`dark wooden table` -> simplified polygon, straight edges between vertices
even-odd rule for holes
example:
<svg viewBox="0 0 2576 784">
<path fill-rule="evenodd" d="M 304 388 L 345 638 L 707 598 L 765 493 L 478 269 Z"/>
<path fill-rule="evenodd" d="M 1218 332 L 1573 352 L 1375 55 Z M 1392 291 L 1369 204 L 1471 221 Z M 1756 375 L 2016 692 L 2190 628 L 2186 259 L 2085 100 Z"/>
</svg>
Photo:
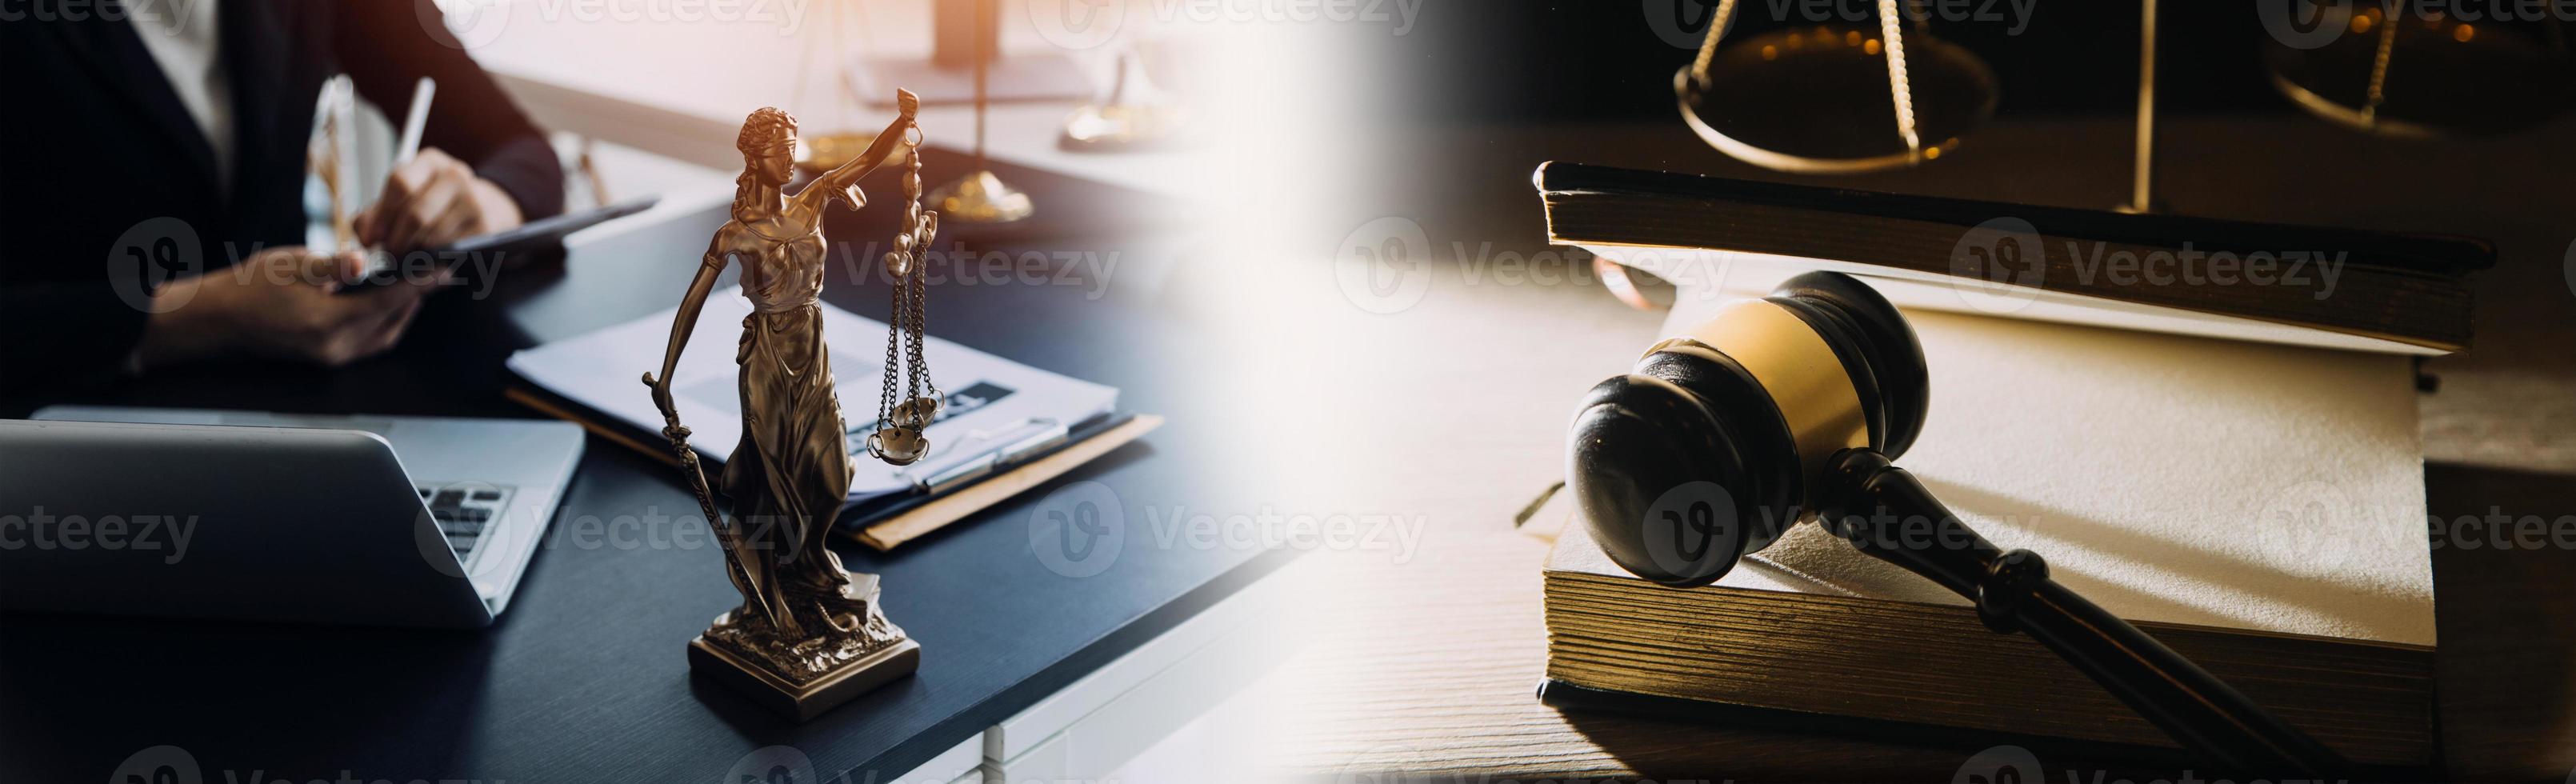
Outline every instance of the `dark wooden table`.
<svg viewBox="0 0 2576 784">
<path fill-rule="evenodd" d="M 973 246 L 978 251 L 1127 254 L 1112 280 L 1070 279 L 934 288 L 928 321 L 937 335 L 1050 370 L 1122 387 L 1122 407 L 1170 417 L 1150 438 L 888 555 L 843 542 L 835 548 L 852 568 L 884 575 L 886 612 L 925 647 L 919 673 L 798 726 L 688 673 L 682 646 L 737 599 L 704 535 L 680 543 L 664 518 L 697 515 L 690 493 L 667 466 L 593 437 L 549 535 L 503 618 L 490 630 L 464 632 L 41 615 L 0 616 L 0 781 L 97 781 L 143 748 L 174 744 L 194 756 L 207 780 L 336 780 L 715 781 L 753 750 L 784 744 L 806 754 L 823 775 L 882 782 L 902 775 L 1180 622 L 1289 559 L 1287 551 L 1157 546 L 1151 536 L 1130 536 L 1107 572 L 1077 579 L 1048 569 L 1033 556 L 1031 513 L 1047 490 L 1075 480 L 1105 483 L 1127 504 L 1233 508 L 1240 461 L 1215 404 L 1190 393 L 1187 358 L 1209 353 L 1151 285 L 1162 274 L 1141 233 L 1050 240 L 1022 231 Z M 509 272 L 487 301 L 453 292 L 434 300 L 396 352 L 338 371 L 256 363 L 184 369 L 114 386 L 8 402 L 8 417 L 53 402 L 395 414 L 535 417 L 502 399 L 502 359 L 516 349 L 638 317 L 678 301 L 704 239 Z M 1085 200 L 1110 210 L 1138 197 L 1031 172 L 1005 174 L 1076 219 Z M 834 270 L 826 298 L 861 315 L 885 319 L 885 286 Z M 829 227 L 839 254 L 884 247 L 891 219 L 842 215 Z M 936 181 L 959 174 L 960 157 L 934 152 L 927 176 Z"/>
</svg>

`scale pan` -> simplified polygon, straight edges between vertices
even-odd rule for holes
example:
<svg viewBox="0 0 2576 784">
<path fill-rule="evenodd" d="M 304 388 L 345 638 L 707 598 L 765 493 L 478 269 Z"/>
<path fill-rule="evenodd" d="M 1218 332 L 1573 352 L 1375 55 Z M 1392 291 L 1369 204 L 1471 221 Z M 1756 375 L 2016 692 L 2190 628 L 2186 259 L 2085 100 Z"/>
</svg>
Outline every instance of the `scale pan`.
<svg viewBox="0 0 2576 784">
<path fill-rule="evenodd" d="M 1687 66 L 1676 74 L 1674 83 L 1682 116 L 1704 141 L 1732 157 L 1772 170 L 1807 173 L 1855 173 L 1905 167 L 1915 162 L 1899 133 L 1882 46 L 1874 33 L 1856 28 L 1815 27 L 1804 31 L 1774 31 L 1731 44 L 1715 53 L 1705 83 L 1693 81 Z M 1957 148 L 1959 139 L 1991 118 L 2000 94 L 1993 71 L 1978 57 L 1963 48 L 1915 31 L 1904 43 L 1922 160 L 1935 159 Z"/>
<path fill-rule="evenodd" d="M 2521 23 L 2464 23 L 2454 18 L 2401 18 L 2389 43 L 2380 103 L 2375 112 L 2365 111 L 2387 19 L 2377 8 L 2352 9 L 2351 5 L 2327 5 L 2325 22 L 2346 30 L 2316 49 L 2296 49 L 2272 38 L 2264 41 L 2264 59 L 2272 86 L 2311 114 L 2348 128 L 2395 137 L 2425 138 L 2500 134 L 2537 125 L 2560 113 L 2576 96 L 2567 77 L 2567 50 L 2544 25 Z"/>
</svg>

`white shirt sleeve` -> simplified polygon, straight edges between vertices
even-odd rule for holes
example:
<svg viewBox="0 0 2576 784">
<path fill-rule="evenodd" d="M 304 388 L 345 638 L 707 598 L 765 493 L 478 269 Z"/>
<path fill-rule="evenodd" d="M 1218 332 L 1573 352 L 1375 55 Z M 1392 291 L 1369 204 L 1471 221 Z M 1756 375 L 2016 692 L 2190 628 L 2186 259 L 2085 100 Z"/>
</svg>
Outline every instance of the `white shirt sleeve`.
<svg viewBox="0 0 2576 784">
<path fill-rule="evenodd" d="M 148 1 L 127 3 L 128 14 L 141 41 L 213 149 L 219 182 L 228 193 L 232 175 L 234 138 L 228 76 L 218 56 L 221 41 L 216 0 L 195 0 L 189 3 Z"/>
</svg>

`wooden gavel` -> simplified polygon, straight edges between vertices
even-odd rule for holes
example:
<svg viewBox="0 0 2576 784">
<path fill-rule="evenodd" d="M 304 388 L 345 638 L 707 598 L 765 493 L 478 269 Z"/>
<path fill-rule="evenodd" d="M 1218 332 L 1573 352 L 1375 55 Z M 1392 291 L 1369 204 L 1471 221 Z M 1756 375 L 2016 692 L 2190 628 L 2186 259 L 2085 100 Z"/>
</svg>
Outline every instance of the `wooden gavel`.
<svg viewBox="0 0 2576 784">
<path fill-rule="evenodd" d="M 1846 275 L 1817 271 L 1786 280 L 1766 298 L 1732 303 L 1691 332 L 1658 344 L 1626 375 L 1604 381 L 1588 393 L 1571 426 L 1568 482 L 1595 537 L 1611 560 L 1641 577 L 1678 589 L 1708 585 L 1807 516 L 1873 557 L 1899 565 L 1973 601 L 1981 621 L 1997 633 L 2024 632 L 2049 648 L 2186 747 L 2231 772 L 2327 777 L 2348 768 L 2338 755 L 2145 633 L 2050 578 L 2044 559 L 2026 550 L 2003 551 L 1968 529 L 1913 476 L 1892 464 L 1918 436 L 1928 409 L 1928 376 L 1921 348 L 1901 314 L 1877 292 Z M 1675 502 L 1714 508 L 1678 510 Z"/>
</svg>

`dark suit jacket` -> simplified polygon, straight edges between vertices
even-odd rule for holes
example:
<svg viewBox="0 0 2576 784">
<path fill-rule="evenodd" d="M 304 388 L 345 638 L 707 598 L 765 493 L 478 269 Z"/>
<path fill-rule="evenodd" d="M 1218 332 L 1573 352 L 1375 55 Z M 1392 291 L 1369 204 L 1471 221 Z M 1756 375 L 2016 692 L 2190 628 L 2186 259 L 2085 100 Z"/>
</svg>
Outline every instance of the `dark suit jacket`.
<svg viewBox="0 0 2576 784">
<path fill-rule="evenodd" d="M 417 77 L 432 76 L 439 86 L 422 144 L 451 153 L 511 194 L 530 220 L 558 213 L 563 201 L 561 168 L 542 135 L 450 36 L 428 0 L 221 0 L 218 64 L 229 76 L 236 141 L 230 188 L 220 188 L 211 147 L 145 48 L 136 24 L 103 0 L 104 12 L 51 0 L 0 0 L 0 395 L 114 374 L 140 337 L 148 315 L 138 306 L 153 286 L 175 274 L 221 268 L 264 247 L 304 244 L 306 153 L 319 87 L 329 75 L 347 72 L 361 96 L 396 115 L 406 109 Z"/>
</svg>

